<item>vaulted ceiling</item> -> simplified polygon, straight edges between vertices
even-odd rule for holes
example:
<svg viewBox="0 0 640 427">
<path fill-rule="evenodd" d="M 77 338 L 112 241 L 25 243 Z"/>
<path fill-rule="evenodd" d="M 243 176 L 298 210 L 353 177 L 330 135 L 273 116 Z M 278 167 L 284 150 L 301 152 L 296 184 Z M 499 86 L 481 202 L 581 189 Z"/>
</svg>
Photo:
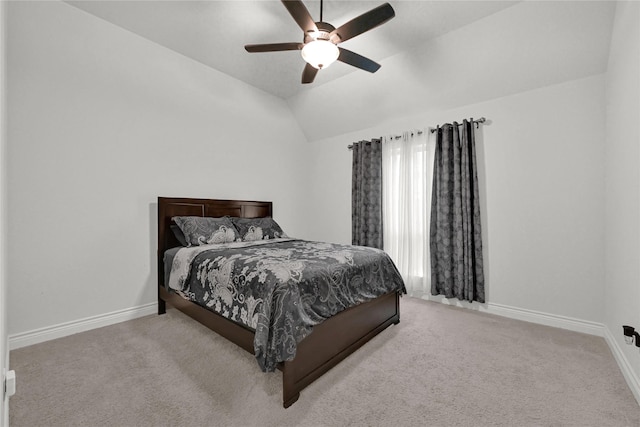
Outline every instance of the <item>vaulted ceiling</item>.
<svg viewBox="0 0 640 427">
<path fill-rule="evenodd" d="M 304 63 L 298 51 L 248 54 L 243 48 L 244 44 L 302 41 L 302 32 L 280 1 L 263 0 L 247 1 L 70 1 L 69 4 L 285 100 L 306 136 L 311 141 L 368 127 L 380 120 L 417 108 L 451 108 L 462 102 L 467 104 L 604 72 L 606 68 L 615 3 L 610 1 L 407 1 L 389 0 L 397 16 L 385 24 L 344 43 L 344 47 L 380 63 L 382 67 L 377 73 L 371 74 L 339 62 L 320 72 L 312 85 L 301 85 L 300 78 Z M 323 19 L 337 26 L 379 5 L 385 1 L 347 1 L 325 0 Z M 305 0 L 305 5 L 315 19 L 319 20 L 320 1 Z"/>
<path fill-rule="evenodd" d="M 67 1 L 73 5 L 130 31 L 279 97 L 286 99 L 308 88 L 299 83 L 304 63 L 298 51 L 255 54 L 249 54 L 243 48 L 245 44 L 302 41 L 302 32 L 280 1 L 210 1 Z M 384 25 L 346 42 L 343 46 L 377 62 L 397 53 L 420 45 L 427 41 L 517 3 L 512 1 L 392 1 L 396 17 Z M 337 26 L 385 2 L 385 0 L 371 1 L 342 1 L 328 0 L 323 2 L 323 19 Z M 313 85 L 317 86 L 358 70 L 345 64 L 337 63 L 321 72 Z M 304 3 L 314 19 L 319 20 L 320 0 L 308 0 Z"/>
</svg>

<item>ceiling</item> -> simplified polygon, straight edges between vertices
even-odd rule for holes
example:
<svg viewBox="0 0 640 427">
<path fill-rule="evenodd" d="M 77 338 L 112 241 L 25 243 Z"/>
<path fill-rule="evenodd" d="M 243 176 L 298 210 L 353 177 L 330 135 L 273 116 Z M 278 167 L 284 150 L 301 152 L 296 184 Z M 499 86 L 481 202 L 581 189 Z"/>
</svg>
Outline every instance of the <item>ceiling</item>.
<svg viewBox="0 0 640 427">
<path fill-rule="evenodd" d="M 67 3 L 206 65 L 283 99 L 288 99 L 351 73 L 367 73 L 339 62 L 320 72 L 312 85 L 301 85 L 300 80 L 304 62 L 297 51 L 248 54 L 242 47 L 247 44 L 302 41 L 302 32 L 280 1 L 266 0 L 244 1 L 153 1 L 92 1 L 67 1 Z M 342 46 L 380 63 L 384 59 L 403 51 L 408 51 L 433 39 L 518 3 L 514 1 L 408 1 L 389 0 L 396 13 L 395 18 L 381 26 L 345 42 Z M 336 27 L 381 4 L 385 1 L 345 1 L 325 0 L 323 8 L 323 19 Z M 320 1 L 303 1 L 314 19 L 319 20 Z"/>
</svg>

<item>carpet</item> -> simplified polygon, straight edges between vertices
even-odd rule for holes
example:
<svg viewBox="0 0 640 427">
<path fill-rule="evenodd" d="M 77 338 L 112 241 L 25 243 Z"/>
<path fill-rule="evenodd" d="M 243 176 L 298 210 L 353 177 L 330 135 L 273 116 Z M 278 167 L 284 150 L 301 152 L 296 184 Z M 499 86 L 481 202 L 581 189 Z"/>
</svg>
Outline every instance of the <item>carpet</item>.
<svg viewBox="0 0 640 427">
<path fill-rule="evenodd" d="M 253 356 L 172 308 L 164 316 L 149 316 L 11 351 L 11 368 L 17 373 L 17 393 L 10 400 L 10 426 L 17 426 L 436 426 L 640 426 L 640 409 L 603 338 L 405 297 L 401 298 L 401 323 L 386 330 L 301 392 L 300 399 L 289 409 L 282 408 L 282 373 L 261 373 Z"/>
</svg>

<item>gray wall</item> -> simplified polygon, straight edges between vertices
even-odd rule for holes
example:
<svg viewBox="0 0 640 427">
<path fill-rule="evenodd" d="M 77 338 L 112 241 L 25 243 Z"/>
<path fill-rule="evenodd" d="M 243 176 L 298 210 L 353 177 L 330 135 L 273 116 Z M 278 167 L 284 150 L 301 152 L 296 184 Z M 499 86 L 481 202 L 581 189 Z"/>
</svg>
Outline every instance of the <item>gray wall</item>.
<svg viewBox="0 0 640 427">
<path fill-rule="evenodd" d="M 481 202 L 487 287 L 488 311 L 515 308 L 543 315 L 550 314 L 584 321 L 585 332 L 603 320 L 604 264 L 604 164 L 604 75 L 585 78 L 437 113 L 426 111 L 403 120 L 386 123 L 362 131 L 312 143 L 316 163 L 313 169 L 313 223 L 327 225 L 311 233 L 311 238 L 350 242 L 350 153 L 346 148 L 347 142 L 472 117 L 484 116 L 491 121 L 481 127 L 478 149 Z"/>
<path fill-rule="evenodd" d="M 609 341 L 618 344 L 612 348 L 636 395 L 636 399 L 640 402 L 640 354 L 637 347 L 624 344 L 621 326 L 627 324 L 640 328 L 640 124 L 640 2 L 623 2 L 618 4 L 613 34 L 607 75 L 606 148 L 605 168 L 606 174 L 605 221 L 604 225 L 606 249 L 604 307 L 604 322 L 611 334 Z"/>
<path fill-rule="evenodd" d="M 296 214 L 304 190 L 303 167 L 298 160 L 304 157 L 304 138 L 285 102 L 84 12 L 62 2 L 8 2 L 9 207 L 9 334 L 16 334 L 151 303 L 156 299 L 156 197 L 167 196 L 273 200 L 275 217 L 290 234 L 299 235 L 305 227 L 304 219 Z"/>
</svg>

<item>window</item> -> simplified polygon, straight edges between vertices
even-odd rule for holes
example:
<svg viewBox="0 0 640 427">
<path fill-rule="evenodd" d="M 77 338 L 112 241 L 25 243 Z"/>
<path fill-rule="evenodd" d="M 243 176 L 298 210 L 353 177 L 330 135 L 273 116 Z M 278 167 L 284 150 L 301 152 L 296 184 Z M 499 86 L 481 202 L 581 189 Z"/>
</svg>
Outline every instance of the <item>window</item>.
<svg viewBox="0 0 640 427">
<path fill-rule="evenodd" d="M 430 137 L 430 132 L 406 132 L 399 138 L 388 138 L 383 145 L 383 223 L 384 249 L 391 256 L 403 277 L 410 295 L 419 297 L 430 292 L 429 218 L 430 214 L 433 152 L 433 142 Z"/>
</svg>

